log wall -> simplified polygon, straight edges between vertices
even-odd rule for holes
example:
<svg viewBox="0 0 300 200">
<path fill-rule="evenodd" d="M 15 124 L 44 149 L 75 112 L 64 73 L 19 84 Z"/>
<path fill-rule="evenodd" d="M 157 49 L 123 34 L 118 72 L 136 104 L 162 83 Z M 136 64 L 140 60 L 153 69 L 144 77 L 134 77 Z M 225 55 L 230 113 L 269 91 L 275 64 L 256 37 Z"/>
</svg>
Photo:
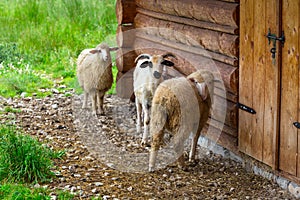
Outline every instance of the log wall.
<svg viewBox="0 0 300 200">
<path fill-rule="evenodd" d="M 217 139 L 220 144 L 234 151 L 237 150 L 237 111 L 238 89 L 239 25 L 239 0 L 146 0 L 117 0 L 116 10 L 118 19 L 117 42 L 120 48 L 117 54 L 117 65 L 119 72 L 117 86 L 117 95 L 128 98 L 132 95 L 132 70 L 136 56 L 142 53 L 159 54 L 167 51 L 175 54 L 178 58 L 175 62 L 174 68 L 180 73 L 186 76 L 198 69 L 206 68 L 214 72 L 219 82 L 216 82 L 215 95 L 216 103 L 214 107 L 214 111 L 209 122 L 210 132 L 207 136 L 213 139 Z M 223 134 L 218 135 L 221 129 Z M 223 105 L 227 105 L 225 111 Z"/>
</svg>

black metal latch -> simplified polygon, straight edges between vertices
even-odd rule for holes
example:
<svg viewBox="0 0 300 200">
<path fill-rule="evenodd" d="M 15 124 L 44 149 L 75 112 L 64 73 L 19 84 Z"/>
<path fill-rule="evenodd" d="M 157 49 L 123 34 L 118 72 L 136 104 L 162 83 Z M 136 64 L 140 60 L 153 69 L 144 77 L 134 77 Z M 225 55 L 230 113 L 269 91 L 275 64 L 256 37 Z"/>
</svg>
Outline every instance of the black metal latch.
<svg viewBox="0 0 300 200">
<path fill-rule="evenodd" d="M 256 111 L 254 109 L 247 106 L 243 104 L 239 103 L 237 103 L 238 108 L 252 114 L 256 114 Z"/>
<path fill-rule="evenodd" d="M 300 122 L 295 122 L 293 123 L 296 128 L 300 129 Z"/>
<path fill-rule="evenodd" d="M 273 63 L 274 64 L 275 64 L 275 60 L 277 51 L 276 46 L 276 41 L 280 41 L 283 46 L 285 41 L 285 36 L 283 30 L 282 33 L 281 37 L 277 37 L 276 34 L 272 34 L 270 29 L 269 28 L 268 33 L 266 36 L 268 38 L 269 44 L 270 46 L 271 42 L 273 42 L 273 46 L 270 51 L 272 55 Z"/>
</svg>

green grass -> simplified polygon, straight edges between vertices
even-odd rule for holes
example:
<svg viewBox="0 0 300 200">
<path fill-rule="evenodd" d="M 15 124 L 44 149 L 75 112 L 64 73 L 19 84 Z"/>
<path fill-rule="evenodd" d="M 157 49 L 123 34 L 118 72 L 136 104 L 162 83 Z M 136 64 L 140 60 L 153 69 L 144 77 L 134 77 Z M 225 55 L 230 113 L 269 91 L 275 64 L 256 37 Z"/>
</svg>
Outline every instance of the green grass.
<svg viewBox="0 0 300 200">
<path fill-rule="evenodd" d="M 52 192 L 48 190 L 41 187 L 32 189 L 27 185 L 20 184 L 4 183 L 5 184 L 0 184 L 0 199 L 3 200 L 22 200 L 26 199 L 35 200 L 50 200 L 50 195 L 48 195 Z M 68 192 L 59 190 L 60 191 L 56 191 L 57 197 L 58 200 L 69 200 L 74 199 L 74 195 L 69 193 Z"/>
<path fill-rule="evenodd" d="M 54 175 L 51 169 L 53 167 L 53 163 L 52 159 L 62 158 L 63 152 L 55 152 L 46 147 L 33 138 L 28 135 L 23 134 L 23 133 L 12 126 L 5 125 L 1 125 L 0 128 L 0 181 L 20 182 L 25 183 L 40 182 L 44 182 L 50 180 Z"/>
<path fill-rule="evenodd" d="M 115 13 L 115 0 L 103 0 L 99 1 L 81 0 L 8 0 L 4 0 L 0 2 L 0 63 L 0 95 L 8 97 L 22 94 L 24 92 L 28 95 L 35 93 L 39 96 L 45 96 L 50 94 L 39 92 L 39 89 L 54 87 L 55 80 L 60 80 L 60 84 L 66 85 L 67 89 L 72 88 L 78 89 L 75 70 L 76 68 L 76 58 L 83 49 L 94 47 L 101 42 L 104 41 L 112 46 L 116 45 L 115 38 L 117 25 Z M 115 84 L 112 89 L 109 93 L 113 93 Z M 116 76 L 116 70 L 114 66 L 114 73 Z"/>
</svg>

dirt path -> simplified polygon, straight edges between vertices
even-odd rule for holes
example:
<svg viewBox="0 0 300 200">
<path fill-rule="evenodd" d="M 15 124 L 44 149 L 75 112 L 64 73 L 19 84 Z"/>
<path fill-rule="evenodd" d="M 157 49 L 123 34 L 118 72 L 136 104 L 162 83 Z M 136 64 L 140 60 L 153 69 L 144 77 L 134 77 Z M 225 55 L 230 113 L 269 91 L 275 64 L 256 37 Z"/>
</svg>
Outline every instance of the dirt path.
<svg viewBox="0 0 300 200">
<path fill-rule="evenodd" d="M 41 141 L 47 143 L 53 149 L 65 149 L 67 153 L 63 160 L 55 160 L 55 170 L 57 177 L 53 181 L 45 186 L 52 190 L 58 189 L 65 189 L 76 194 L 76 199 L 87 199 L 98 196 L 104 199 L 224 199 L 292 199 L 294 198 L 275 184 L 261 177 L 248 173 L 237 163 L 212 154 L 204 150 L 199 151 L 201 155 L 194 167 L 190 165 L 186 171 L 182 171 L 173 164 L 152 173 L 143 172 L 144 163 L 147 158 L 143 159 L 141 155 L 147 155 L 148 150 L 139 146 L 139 137 L 135 133 L 134 125 L 135 115 L 134 105 L 125 100 L 112 96 L 107 97 L 105 102 L 106 116 L 100 116 L 96 119 L 89 114 L 88 110 L 80 110 L 81 98 L 77 96 L 66 96 L 57 92 L 53 97 L 47 97 L 43 99 L 31 98 L 16 99 L 12 100 L 1 99 L 0 109 L 9 106 L 20 109 L 21 113 L 7 113 L 0 117 L 1 123 L 13 121 L 26 132 L 36 137 Z M 107 142 L 115 145 L 122 153 L 114 157 L 112 151 Z M 119 155 L 132 153 L 134 160 L 127 160 Z M 52 192 L 53 200 L 58 195 Z M 104 135 L 106 140 L 102 141 Z"/>
</svg>

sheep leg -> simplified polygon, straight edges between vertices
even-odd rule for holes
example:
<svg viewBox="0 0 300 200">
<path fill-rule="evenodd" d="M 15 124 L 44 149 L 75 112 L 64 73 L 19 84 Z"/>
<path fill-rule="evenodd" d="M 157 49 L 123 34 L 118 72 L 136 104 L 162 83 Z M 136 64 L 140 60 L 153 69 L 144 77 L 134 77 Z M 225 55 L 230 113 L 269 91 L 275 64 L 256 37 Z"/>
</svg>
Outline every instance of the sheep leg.
<svg viewBox="0 0 300 200">
<path fill-rule="evenodd" d="M 100 91 L 98 91 L 98 95 L 97 96 L 99 113 L 100 115 L 104 114 L 104 110 L 103 106 L 104 102 L 104 93 Z"/>
<path fill-rule="evenodd" d="M 142 106 L 144 113 L 144 129 L 141 145 L 146 145 L 148 140 L 149 130 L 150 117 L 149 108 L 147 105 L 143 104 Z"/>
<path fill-rule="evenodd" d="M 194 137 L 193 137 L 190 151 L 189 156 L 189 161 L 191 162 L 195 160 L 196 149 L 198 141 L 201 131 L 198 131 L 195 135 L 194 133 Z"/>
<path fill-rule="evenodd" d="M 141 131 L 141 119 L 142 109 L 141 105 L 138 100 L 137 97 L 135 101 L 136 103 L 137 117 L 136 127 L 137 131 L 137 133 L 140 133 Z"/>
<path fill-rule="evenodd" d="M 96 105 L 97 99 L 97 94 L 94 90 L 91 94 L 92 106 L 92 110 L 93 116 L 94 114 L 97 118 L 97 103 Z"/>
<path fill-rule="evenodd" d="M 85 92 L 84 90 L 84 97 L 83 102 L 82 109 L 86 109 L 87 108 L 88 100 L 88 96 L 89 96 L 88 92 Z"/>
<path fill-rule="evenodd" d="M 157 156 L 160 145 L 163 138 L 164 130 L 160 130 L 162 131 L 157 132 L 159 133 L 153 134 L 151 148 L 149 162 L 149 172 L 153 172 L 155 167 L 156 161 Z"/>
</svg>

